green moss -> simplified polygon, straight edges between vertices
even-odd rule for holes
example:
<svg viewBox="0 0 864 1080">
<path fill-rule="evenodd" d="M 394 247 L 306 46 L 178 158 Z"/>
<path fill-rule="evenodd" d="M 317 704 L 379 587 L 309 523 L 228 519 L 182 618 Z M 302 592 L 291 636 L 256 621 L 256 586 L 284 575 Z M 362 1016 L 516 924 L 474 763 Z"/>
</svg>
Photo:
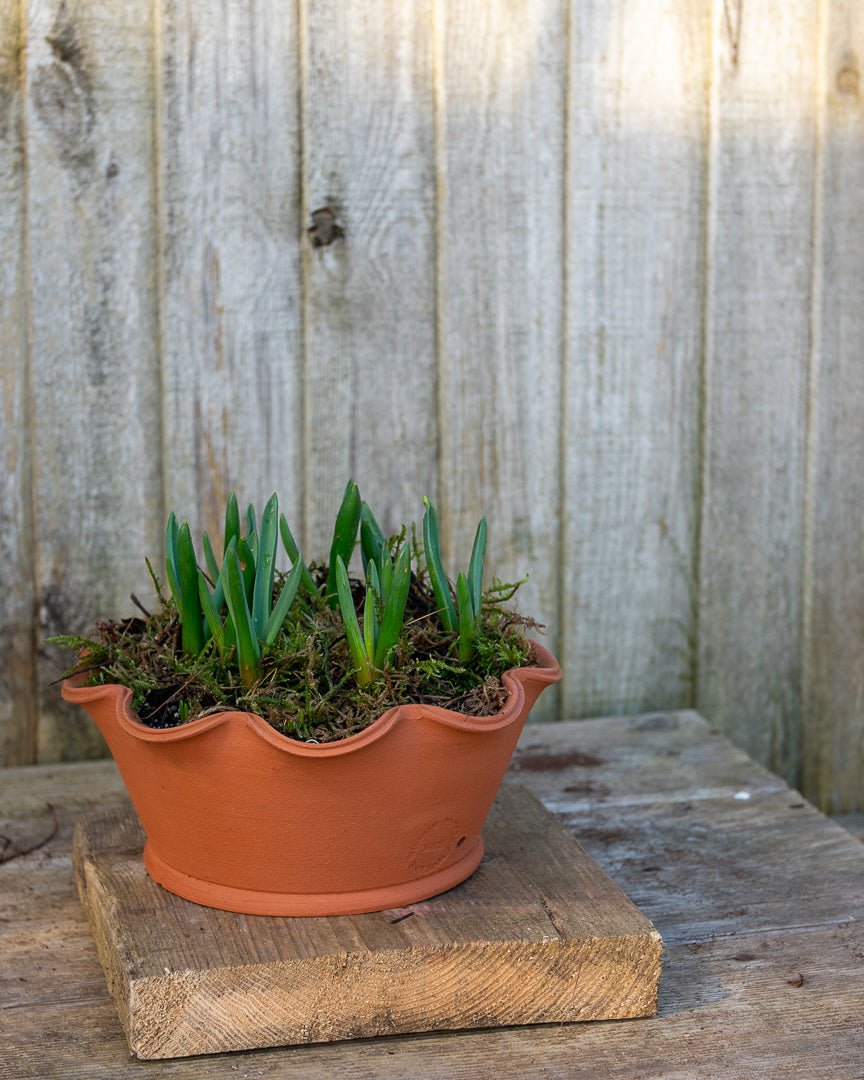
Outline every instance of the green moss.
<svg viewBox="0 0 864 1080">
<path fill-rule="evenodd" d="M 499 680 L 503 671 L 531 663 L 531 650 L 524 631 L 535 623 L 505 610 L 499 598 L 511 596 L 516 587 L 497 583 L 485 593 L 481 623 L 470 662 L 457 657 L 457 633 L 443 633 L 437 619 L 435 598 L 427 582 L 413 574 L 403 630 L 390 662 L 378 679 L 364 687 L 357 686 L 340 615 L 314 596 L 299 595 L 276 638 L 264 656 L 259 680 L 251 687 L 242 687 L 232 656 L 222 657 L 211 640 L 194 659 L 183 653 L 180 622 L 172 600 L 159 595 L 159 611 L 146 617 L 98 624 L 92 638 L 63 636 L 52 641 L 75 650 L 81 659 L 66 675 L 81 673 L 89 685 L 121 684 L 132 689 L 133 705 L 142 721 L 156 727 L 173 726 L 225 707 L 259 714 L 285 735 L 301 740 L 327 742 L 357 733 L 394 705 L 411 702 L 439 705 L 470 715 L 487 715 L 501 709 L 508 693 Z M 359 607 L 366 589 L 362 583 L 351 578 L 352 593 Z M 326 568 L 312 567 L 313 577 L 325 581 Z M 283 584 L 278 574 L 273 595 Z"/>
</svg>

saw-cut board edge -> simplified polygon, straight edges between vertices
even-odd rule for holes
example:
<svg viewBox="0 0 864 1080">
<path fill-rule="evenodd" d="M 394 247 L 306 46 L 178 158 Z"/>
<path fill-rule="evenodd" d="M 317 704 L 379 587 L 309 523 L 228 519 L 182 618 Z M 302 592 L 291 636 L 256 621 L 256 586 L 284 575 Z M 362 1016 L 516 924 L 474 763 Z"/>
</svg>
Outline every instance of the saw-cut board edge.
<svg viewBox="0 0 864 1080">
<path fill-rule="evenodd" d="M 484 829 L 486 856 L 472 878 L 445 894 L 404 908 L 357 916 L 286 918 L 240 915 L 199 906 L 168 893 L 148 877 L 141 858 L 144 835 L 135 813 L 118 807 L 94 811 L 79 819 L 74 840 L 74 872 L 107 981 L 133 1054 L 150 1059 L 428 1031 L 643 1017 L 656 1013 L 662 942 L 654 927 L 534 796 L 518 785 L 503 786 Z"/>
</svg>

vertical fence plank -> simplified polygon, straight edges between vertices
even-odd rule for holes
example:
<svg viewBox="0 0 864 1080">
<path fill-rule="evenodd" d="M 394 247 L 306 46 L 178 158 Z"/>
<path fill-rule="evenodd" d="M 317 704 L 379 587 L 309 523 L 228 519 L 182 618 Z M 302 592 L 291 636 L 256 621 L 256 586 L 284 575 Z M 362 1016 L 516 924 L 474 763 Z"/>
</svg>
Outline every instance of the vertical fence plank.
<svg viewBox="0 0 864 1080">
<path fill-rule="evenodd" d="M 826 809 L 835 812 L 861 810 L 864 805 L 864 439 L 861 432 L 864 413 L 864 308 L 861 285 L 864 275 L 864 215 L 862 211 L 862 177 L 864 173 L 864 9 L 852 0 L 832 0 L 826 5 L 821 134 L 824 138 L 821 176 L 822 246 L 813 252 L 819 266 L 819 345 L 813 377 L 811 406 L 816 422 L 811 448 L 814 483 L 810 492 L 813 514 L 807 602 L 802 758 L 804 789 Z"/>
<path fill-rule="evenodd" d="M 792 781 L 797 780 L 800 713 L 802 534 L 810 291 L 817 0 L 777 6 L 769 0 L 747 0 L 739 4 L 717 0 L 714 17 L 713 129 L 710 195 L 705 490 L 702 532 L 698 708 L 745 749 Z"/>
<path fill-rule="evenodd" d="M 707 55 L 705 8 L 701 0 L 662 3 L 632 0 L 611 5 L 598 1 L 574 6 L 570 70 L 568 191 L 565 559 L 566 709 L 572 716 L 675 707 L 691 703 L 695 647 L 700 375 L 703 266 Z"/>
<path fill-rule="evenodd" d="M 306 234 L 306 419 L 307 545 L 311 554 L 326 559 L 337 506 L 349 474 L 354 476 L 386 533 L 422 516 L 422 495 L 433 490 L 436 471 L 434 292 L 434 173 L 430 21 L 427 0 L 368 0 L 361 4 L 304 1 L 306 46 L 302 60 L 304 76 L 305 209 L 312 232 Z"/>
<path fill-rule="evenodd" d="M 301 321 L 299 235 L 299 177 L 300 163 L 296 17 L 294 6 L 273 0 L 231 0 L 218 4 L 191 4 L 160 0 L 163 35 L 161 59 L 162 137 L 164 300 L 163 340 L 166 503 L 199 534 L 204 527 L 221 536 L 226 496 L 235 488 L 242 505 L 252 500 L 260 507 L 273 490 L 280 492 L 281 506 L 293 521 L 301 500 Z"/>
<path fill-rule="evenodd" d="M 87 630 L 98 616 L 116 616 L 129 611 L 129 590 L 149 587 L 142 554 L 153 548 L 160 504 L 158 445 L 158 384 L 153 227 L 153 40 L 151 11 L 134 0 L 103 5 L 87 0 L 30 0 L 27 16 L 27 109 L 33 377 L 33 505 L 36 514 L 40 634 Z M 51 654 L 39 669 L 44 692 L 38 751 L 42 760 L 84 757 L 96 752 L 102 741 L 87 718 L 63 707 L 56 686 L 49 685 L 71 658 L 64 652 L 61 659 Z"/>
<path fill-rule="evenodd" d="M 566 5 L 557 0 L 536 0 L 515 6 L 502 0 L 441 0 L 438 10 L 440 122 L 439 318 L 441 357 L 441 446 L 440 509 L 447 524 L 443 536 L 452 570 L 466 569 L 478 520 L 485 514 L 489 523 L 488 582 L 493 572 L 505 582 L 531 575 L 515 599 L 516 607 L 551 627 L 544 643 L 558 653 L 559 490 L 564 222 L 564 96 L 566 65 Z M 541 701 L 534 717 L 552 718 L 558 709 L 555 693 Z"/>
<path fill-rule="evenodd" d="M 6 3 L 0 6 L 0 251 L 4 252 L 0 265 L 0 403 L 3 407 L 0 428 L 0 563 L 3 569 L 2 605 L 0 611 L 0 646 L 4 660 L 0 672 L 0 766 L 31 763 L 36 760 L 37 712 L 34 698 L 32 521 L 30 516 L 27 345 L 27 278 L 25 233 L 26 163 L 23 129 L 22 98 L 24 27 L 19 4 Z"/>
</svg>

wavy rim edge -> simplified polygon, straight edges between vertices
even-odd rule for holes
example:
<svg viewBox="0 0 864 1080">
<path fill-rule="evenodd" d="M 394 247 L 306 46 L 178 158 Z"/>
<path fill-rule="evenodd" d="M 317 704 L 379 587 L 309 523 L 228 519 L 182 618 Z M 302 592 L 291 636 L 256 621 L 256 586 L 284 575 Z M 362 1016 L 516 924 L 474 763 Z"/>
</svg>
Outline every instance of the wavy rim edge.
<svg viewBox="0 0 864 1080">
<path fill-rule="evenodd" d="M 344 739 L 322 744 L 305 743 L 282 734 L 257 714 L 233 710 L 216 713 L 167 729 L 154 729 L 140 722 L 131 709 L 132 690 L 119 684 L 88 687 L 77 685 L 75 677 L 64 680 L 61 691 L 63 698 L 71 703 L 83 705 L 100 700 L 113 701 L 118 724 L 127 734 L 143 742 L 171 743 L 200 736 L 212 729 L 227 723 L 243 722 L 253 733 L 281 750 L 308 757 L 329 757 L 351 752 L 377 741 L 399 722 L 423 719 L 465 731 L 478 733 L 496 731 L 510 724 L 521 713 L 525 699 L 524 682 L 539 681 L 544 687 L 558 682 L 562 677 L 560 665 L 553 655 L 537 642 L 529 639 L 537 666 L 508 669 L 500 678 L 510 693 L 502 710 L 487 717 L 470 717 L 438 706 L 413 703 L 397 705 L 386 711 L 364 730 Z"/>
</svg>

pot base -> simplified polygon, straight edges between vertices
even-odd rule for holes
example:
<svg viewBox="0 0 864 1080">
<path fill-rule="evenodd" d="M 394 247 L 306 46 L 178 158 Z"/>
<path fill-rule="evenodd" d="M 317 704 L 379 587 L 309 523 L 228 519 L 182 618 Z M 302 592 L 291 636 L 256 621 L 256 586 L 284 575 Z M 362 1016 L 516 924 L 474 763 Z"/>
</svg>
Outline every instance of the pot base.
<svg viewBox="0 0 864 1080">
<path fill-rule="evenodd" d="M 391 886 L 349 892 L 288 894 L 254 891 L 223 885 L 189 876 L 169 865 L 145 842 L 143 860 L 149 876 L 167 890 L 185 899 L 208 907 L 251 915 L 304 917 L 350 915 L 397 908 L 428 899 L 452 888 L 467 879 L 478 868 L 484 853 L 483 840 L 479 840 L 457 863 L 425 876 Z"/>
</svg>

